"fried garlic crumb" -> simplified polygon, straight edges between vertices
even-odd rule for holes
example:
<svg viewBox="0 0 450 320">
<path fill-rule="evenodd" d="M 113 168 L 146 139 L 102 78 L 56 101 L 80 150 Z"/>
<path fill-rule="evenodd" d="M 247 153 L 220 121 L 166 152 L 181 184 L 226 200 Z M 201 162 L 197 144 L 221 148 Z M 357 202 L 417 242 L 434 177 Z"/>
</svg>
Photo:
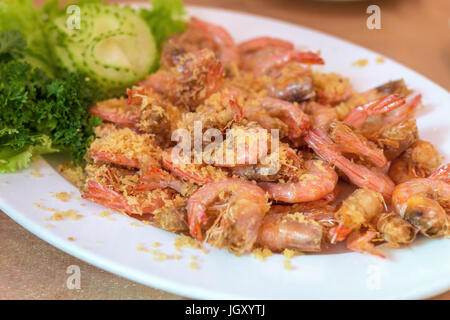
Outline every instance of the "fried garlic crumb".
<svg viewBox="0 0 450 320">
<path fill-rule="evenodd" d="M 112 213 L 108 210 L 104 210 L 106 211 L 103 211 L 97 214 L 99 215 L 97 216 L 104 217 L 108 216 Z"/>
<path fill-rule="evenodd" d="M 70 241 L 75 241 L 75 238 L 71 237 L 66 238 Z"/>
<path fill-rule="evenodd" d="M 109 210 L 104 210 L 104 211 L 97 213 L 93 213 L 95 214 L 102 218 L 106 218 L 105 219 L 113 221 L 114 220 L 111 216 L 110 218 L 111 211 Z"/>
<path fill-rule="evenodd" d="M 181 256 L 177 255 L 168 255 L 165 253 L 158 250 L 151 249 L 147 249 L 144 245 L 143 243 L 139 243 L 136 249 L 139 251 L 150 253 L 153 257 L 153 261 L 157 262 L 162 261 L 164 261 L 170 259 L 179 260 Z M 154 242 L 153 247 L 159 247 L 160 243 Z M 156 246 L 155 246 L 155 243 L 159 245 Z"/>
<path fill-rule="evenodd" d="M 189 265 L 190 268 L 194 270 L 198 270 L 198 264 L 194 261 L 192 261 Z"/>
<path fill-rule="evenodd" d="M 52 220 L 58 221 L 62 220 L 66 217 L 69 217 L 70 220 L 77 220 L 83 217 L 82 215 L 78 214 L 75 213 L 75 210 L 71 209 L 70 209 L 66 211 L 59 211 L 54 213 L 50 218 Z"/>
<path fill-rule="evenodd" d="M 259 260 L 264 261 L 266 260 L 266 258 L 273 255 L 272 251 L 266 247 L 262 248 L 256 248 L 252 251 L 252 255 Z"/>
<path fill-rule="evenodd" d="M 75 165 L 71 162 L 67 162 L 60 165 L 59 165 L 57 169 L 60 174 L 71 183 L 77 187 L 77 188 L 81 188 L 84 184 L 85 181 L 84 172 L 83 168 L 81 166 L 77 166 Z"/>
<path fill-rule="evenodd" d="M 368 60 L 366 59 L 360 59 L 356 61 L 352 64 L 354 66 L 363 67 L 367 65 L 368 64 Z"/>
<path fill-rule="evenodd" d="M 43 176 L 37 169 L 33 169 L 33 171 L 29 174 L 34 177 L 39 178 Z"/>
<path fill-rule="evenodd" d="M 301 251 L 288 249 L 284 249 L 282 253 L 283 253 L 283 255 L 287 258 L 291 258 L 297 255 L 303 255 L 303 253 Z"/>
<path fill-rule="evenodd" d="M 193 249 L 198 249 L 202 251 L 205 254 L 209 253 L 209 251 L 203 247 L 199 241 L 195 239 L 188 236 L 183 236 L 175 239 L 174 245 L 177 251 L 181 252 L 184 247 L 190 248 Z"/>
<path fill-rule="evenodd" d="M 70 199 L 70 195 L 66 192 L 60 192 L 56 193 L 53 193 L 52 195 L 53 197 L 58 199 L 63 202 L 68 202 Z"/>
<path fill-rule="evenodd" d="M 151 245 L 156 248 L 156 247 L 160 247 L 161 245 L 161 243 L 157 242 L 155 242 Z"/>
<path fill-rule="evenodd" d="M 138 251 L 149 252 L 149 250 L 144 247 L 143 244 L 144 243 L 139 243 L 136 249 Z"/>
<path fill-rule="evenodd" d="M 156 250 L 150 250 L 150 252 L 154 257 L 153 256 L 153 261 L 157 261 L 156 262 L 160 261 L 164 261 L 168 258 L 166 254 L 160 251 Z"/>
<path fill-rule="evenodd" d="M 284 265 L 284 269 L 289 270 L 294 270 L 295 268 L 291 265 L 291 261 L 289 259 L 285 259 L 283 263 Z"/>
<path fill-rule="evenodd" d="M 384 63 L 385 62 L 384 58 L 381 57 L 377 57 L 379 58 L 376 58 L 376 62 L 379 63 Z"/>
<path fill-rule="evenodd" d="M 36 207 L 40 210 L 52 212 L 56 211 L 56 209 L 52 208 L 47 208 L 43 206 L 43 205 L 36 202 L 34 204 L 35 208 Z"/>
<path fill-rule="evenodd" d="M 46 227 L 44 228 L 50 228 L 54 226 L 52 224 L 48 224 L 44 226 Z"/>
<path fill-rule="evenodd" d="M 133 226 L 137 227 L 141 227 L 144 226 L 140 224 L 135 222 L 130 222 L 130 225 Z"/>
</svg>

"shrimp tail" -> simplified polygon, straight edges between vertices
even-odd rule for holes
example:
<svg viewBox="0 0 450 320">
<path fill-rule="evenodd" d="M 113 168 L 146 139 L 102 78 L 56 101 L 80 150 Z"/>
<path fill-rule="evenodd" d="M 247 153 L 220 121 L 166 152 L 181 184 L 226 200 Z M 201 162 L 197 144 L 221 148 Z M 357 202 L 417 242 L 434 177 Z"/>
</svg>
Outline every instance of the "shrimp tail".
<svg viewBox="0 0 450 320">
<path fill-rule="evenodd" d="M 361 253 L 366 253 L 377 256 L 381 258 L 385 258 L 385 256 L 379 252 L 374 249 L 375 247 L 372 242 L 377 236 L 377 232 L 373 231 L 366 231 L 364 234 L 359 231 L 355 231 L 348 236 L 346 243 L 346 248 L 349 250 Z"/>
<path fill-rule="evenodd" d="M 389 177 L 380 171 L 373 171 L 361 165 L 354 163 L 343 156 L 331 140 L 321 128 L 313 128 L 305 139 L 309 146 L 320 156 L 326 161 L 336 166 L 348 177 L 351 182 L 360 187 L 367 187 L 383 194 L 387 200 L 391 198 L 395 185 Z"/>
<path fill-rule="evenodd" d="M 361 128 L 369 116 L 378 115 L 386 113 L 395 109 L 405 104 L 405 98 L 400 97 L 396 94 L 391 94 L 391 95 L 374 100 L 367 103 L 363 105 L 358 106 L 351 111 L 347 114 L 343 121 L 344 122 L 351 125 L 356 128 Z"/>
</svg>

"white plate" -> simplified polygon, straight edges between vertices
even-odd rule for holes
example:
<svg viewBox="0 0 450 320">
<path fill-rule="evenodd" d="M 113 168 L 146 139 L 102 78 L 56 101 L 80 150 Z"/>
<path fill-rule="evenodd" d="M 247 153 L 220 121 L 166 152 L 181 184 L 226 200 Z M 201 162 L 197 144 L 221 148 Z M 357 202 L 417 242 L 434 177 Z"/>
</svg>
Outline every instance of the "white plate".
<svg viewBox="0 0 450 320">
<path fill-rule="evenodd" d="M 176 253 L 174 242 L 176 235 L 150 226 L 135 227 L 130 223 L 138 221 L 119 214 L 111 214 L 111 220 L 92 214 L 102 212 L 105 208 L 87 201 L 74 199 L 79 196 L 77 190 L 65 180 L 43 158 L 33 163 L 31 169 L 8 175 L 0 175 L 0 208 L 25 228 L 56 247 L 91 264 L 137 282 L 188 297 L 211 299 L 245 298 L 254 299 L 390 299 L 423 298 L 438 294 L 450 289 L 450 240 L 428 240 L 421 238 L 408 249 L 399 249 L 382 248 L 388 259 L 382 259 L 350 252 L 338 254 L 298 256 L 292 259 L 293 270 L 286 270 L 283 266 L 284 257 L 280 255 L 273 256 L 262 262 L 250 256 L 238 258 L 224 250 L 211 249 L 208 255 L 198 250 L 183 249 L 180 260 L 153 261 L 153 255 L 136 249 L 140 242 L 149 249 L 155 241 L 163 244 L 157 249 L 167 254 Z M 435 143 L 448 161 L 450 153 L 449 128 L 448 121 L 450 114 L 448 92 L 424 77 L 387 58 L 383 64 L 374 62 L 380 55 L 331 36 L 294 25 L 261 17 L 221 10 L 189 7 L 190 13 L 206 20 L 225 26 L 238 41 L 264 35 L 284 38 L 312 50 L 321 50 L 326 65 L 323 70 L 338 72 L 350 78 L 357 90 L 364 90 L 394 79 L 404 78 L 408 86 L 422 93 L 427 108 L 420 112 L 418 120 L 421 137 Z M 39 209 L 33 203 L 38 203 L 45 207 L 61 210 L 73 209 L 84 217 L 78 220 L 49 221 L 44 219 L 53 214 Z M 51 192 L 75 192 L 71 201 L 64 203 L 52 197 Z M 358 59 L 367 59 L 369 64 L 362 68 L 351 65 Z M 189 267 L 193 255 L 198 259 L 198 270 Z M 34 169 L 38 170 L 43 177 L 32 176 Z M 67 237 L 73 237 L 76 241 L 69 241 Z"/>
</svg>

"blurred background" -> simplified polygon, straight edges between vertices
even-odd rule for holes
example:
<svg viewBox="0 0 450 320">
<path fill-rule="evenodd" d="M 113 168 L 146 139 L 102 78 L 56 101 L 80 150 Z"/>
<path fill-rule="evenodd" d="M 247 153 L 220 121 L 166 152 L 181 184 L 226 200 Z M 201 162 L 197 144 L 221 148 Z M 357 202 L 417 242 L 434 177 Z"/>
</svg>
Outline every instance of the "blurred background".
<svg viewBox="0 0 450 320">
<path fill-rule="evenodd" d="M 397 0 L 375 1 L 345 1 L 279 0 L 183 0 L 187 4 L 198 5 L 221 8 L 267 16 L 319 30 L 369 48 L 391 58 L 424 75 L 449 91 L 450 87 L 450 0 Z M 36 237 L 21 227 L 0 211 L 0 284 L 0 299 L 183 299 L 178 296 L 138 284 L 116 276 L 92 266 L 62 252 Z M 66 268 L 70 265 L 77 265 L 81 267 L 82 281 L 81 290 L 67 290 L 65 283 L 67 277 Z M 369 30 L 366 26 L 366 21 L 369 16 L 366 12 L 367 6 L 377 4 L 381 9 L 381 30 Z M 449 292 L 434 299 L 450 299 Z M 140 2 L 127 0 L 121 2 Z"/>
</svg>

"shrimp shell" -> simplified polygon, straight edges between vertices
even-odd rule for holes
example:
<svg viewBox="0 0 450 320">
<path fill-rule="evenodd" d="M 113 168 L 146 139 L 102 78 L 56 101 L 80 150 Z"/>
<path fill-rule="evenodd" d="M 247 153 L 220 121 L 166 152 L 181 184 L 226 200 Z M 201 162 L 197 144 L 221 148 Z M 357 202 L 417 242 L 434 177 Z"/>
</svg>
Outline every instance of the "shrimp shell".
<svg viewBox="0 0 450 320">
<path fill-rule="evenodd" d="M 323 227 L 318 223 L 311 219 L 308 219 L 300 213 L 296 213 L 292 214 L 270 214 L 266 215 L 260 229 L 256 245 L 268 247 L 271 251 L 279 252 L 285 249 L 293 249 L 308 252 L 316 252 L 321 250 L 321 246 L 323 234 Z"/>
<path fill-rule="evenodd" d="M 407 181 L 397 186 L 394 191 L 392 201 L 396 212 L 400 214 L 404 219 L 420 230 L 420 232 L 429 237 L 434 238 L 446 236 L 449 234 L 450 222 L 449 214 L 450 210 L 450 185 L 444 181 L 437 179 L 418 178 Z"/>
</svg>

